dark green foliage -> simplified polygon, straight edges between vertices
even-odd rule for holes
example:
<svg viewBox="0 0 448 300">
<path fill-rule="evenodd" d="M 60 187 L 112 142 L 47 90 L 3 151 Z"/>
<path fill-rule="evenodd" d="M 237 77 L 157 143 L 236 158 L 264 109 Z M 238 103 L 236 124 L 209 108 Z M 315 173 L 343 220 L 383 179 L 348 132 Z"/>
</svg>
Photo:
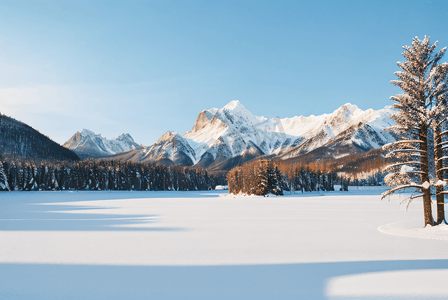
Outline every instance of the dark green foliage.
<svg viewBox="0 0 448 300">
<path fill-rule="evenodd" d="M 0 152 L 5 157 L 12 159 L 26 158 L 52 160 L 50 159 L 76 161 L 80 158 L 72 151 L 61 146 L 31 127 L 23 123 L 9 117 L 0 114 Z"/>
<path fill-rule="evenodd" d="M 168 167 L 163 165 L 157 165 L 129 162 L 121 162 L 110 160 L 88 160 L 75 162 L 65 161 L 39 161 L 20 159 L 22 160 L 9 160 L 0 165 L 0 190 L 8 190 L 7 186 L 12 190 L 22 191 L 39 190 L 136 190 L 140 191 L 175 190 L 185 191 L 190 190 L 212 190 L 218 185 L 226 185 L 225 178 L 222 174 L 217 176 L 209 175 L 206 170 L 177 166 Z M 2 185 L 2 178 L 7 183 Z"/>
<path fill-rule="evenodd" d="M 5 171 L 4 172 L 3 163 L 0 159 L 0 191 L 7 191 L 9 190 L 9 186 Z"/>
</svg>

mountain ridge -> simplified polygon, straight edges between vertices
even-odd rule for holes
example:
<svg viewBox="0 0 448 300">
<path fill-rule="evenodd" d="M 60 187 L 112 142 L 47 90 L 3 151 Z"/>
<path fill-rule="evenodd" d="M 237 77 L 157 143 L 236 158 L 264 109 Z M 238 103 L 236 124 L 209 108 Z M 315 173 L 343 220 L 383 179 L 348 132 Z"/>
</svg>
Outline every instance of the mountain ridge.
<svg viewBox="0 0 448 300">
<path fill-rule="evenodd" d="M 379 110 L 369 109 L 365 111 L 350 103 L 346 103 L 331 113 L 314 116 L 295 116 L 291 118 L 266 118 L 262 116 L 255 116 L 237 100 L 233 100 L 220 109 L 214 108 L 201 111 L 196 119 L 191 130 L 182 135 L 176 132 L 168 131 L 154 145 L 138 150 L 134 150 L 127 154 L 116 154 L 113 159 L 161 163 L 168 164 L 179 164 L 218 170 L 228 170 L 232 167 L 258 157 L 275 157 L 285 160 L 305 154 L 320 148 L 325 148 L 329 156 L 334 153 L 333 157 L 366 152 L 373 149 L 377 149 L 386 143 L 395 141 L 397 137 L 390 131 L 382 129 L 392 126 L 394 122 L 391 118 L 393 111 L 389 106 Z"/>
<path fill-rule="evenodd" d="M 66 142 L 62 146 L 75 152 L 82 158 L 101 158 L 110 156 L 129 151 L 143 148 L 143 146 L 137 144 L 129 133 L 124 133 L 110 140 L 101 136 L 101 134 L 97 134 L 89 129 L 84 129 L 80 132 L 77 132 Z"/>
</svg>

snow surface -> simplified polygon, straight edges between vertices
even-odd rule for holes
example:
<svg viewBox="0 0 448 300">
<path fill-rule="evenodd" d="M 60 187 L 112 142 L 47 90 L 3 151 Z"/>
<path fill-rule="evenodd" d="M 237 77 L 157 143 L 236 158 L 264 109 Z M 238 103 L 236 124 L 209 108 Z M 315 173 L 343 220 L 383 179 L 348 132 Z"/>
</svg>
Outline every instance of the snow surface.
<svg viewBox="0 0 448 300">
<path fill-rule="evenodd" d="M 306 193 L 279 197 L 259 197 L 227 196 L 224 191 L 194 192 L 14 192 L 0 193 L 0 299 L 359 299 L 445 298 L 448 293 L 448 286 L 441 281 L 448 275 L 448 226 L 423 229 L 422 203 L 415 200 L 408 211 L 397 203 L 406 195 L 399 195 L 389 201 L 380 201 L 380 191 L 357 190 L 349 192 Z"/>
</svg>

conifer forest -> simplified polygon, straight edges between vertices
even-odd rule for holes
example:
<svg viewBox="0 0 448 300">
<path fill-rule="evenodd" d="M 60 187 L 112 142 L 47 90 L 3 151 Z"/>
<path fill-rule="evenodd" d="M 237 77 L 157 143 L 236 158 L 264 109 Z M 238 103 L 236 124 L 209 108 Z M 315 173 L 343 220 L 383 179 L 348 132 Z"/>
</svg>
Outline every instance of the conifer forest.
<svg viewBox="0 0 448 300">
<path fill-rule="evenodd" d="M 30 191 L 35 190 L 92 190 L 157 191 L 170 190 L 181 191 L 210 190 L 219 185 L 225 184 L 225 179 L 223 175 L 209 175 L 206 170 L 196 169 L 180 166 L 169 166 L 107 160 L 63 161 L 48 161 L 44 160 L 36 161 L 29 159 L 18 161 L 11 161 L 0 164 L 0 190 Z"/>
</svg>

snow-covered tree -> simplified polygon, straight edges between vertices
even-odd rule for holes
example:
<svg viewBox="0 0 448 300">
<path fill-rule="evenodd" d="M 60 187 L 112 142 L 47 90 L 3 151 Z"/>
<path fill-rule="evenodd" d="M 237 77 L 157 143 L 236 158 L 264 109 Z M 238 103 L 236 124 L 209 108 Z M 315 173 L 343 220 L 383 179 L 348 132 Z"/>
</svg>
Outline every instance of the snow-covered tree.
<svg viewBox="0 0 448 300">
<path fill-rule="evenodd" d="M 0 191 L 8 191 L 10 190 L 6 174 L 4 170 L 3 163 L 0 159 Z"/>
<path fill-rule="evenodd" d="M 398 110 L 393 117 L 397 124 L 392 128 L 401 134 L 401 140 L 384 146 L 383 149 L 389 150 L 387 156 L 394 162 L 385 168 L 389 173 L 385 178 L 385 183 L 394 188 L 382 194 L 383 198 L 399 190 L 410 187 L 418 189 L 409 198 L 403 199 L 409 203 L 414 199 L 423 197 L 424 218 L 425 226 L 434 224 L 431 206 L 431 187 L 436 190 L 437 198 L 443 202 L 443 173 L 444 169 L 443 162 L 443 146 L 442 137 L 447 133 L 439 131 L 446 121 L 447 74 L 448 64 L 438 64 L 446 50 L 446 47 L 435 54 L 437 42 L 431 45 L 428 36 L 421 40 L 415 37 L 411 46 L 405 46 L 402 54 L 408 61 L 396 63 L 403 71 L 394 72 L 400 80 L 390 81 L 395 85 L 401 88 L 404 93 L 390 97 L 395 103 L 392 107 Z M 444 222 L 444 214 L 438 215 Z"/>
<path fill-rule="evenodd" d="M 443 63 L 445 64 L 438 65 L 438 69 L 433 79 L 434 85 L 437 89 L 434 92 L 433 98 L 432 121 L 432 131 L 434 135 L 434 148 L 435 170 L 435 178 L 437 209 L 437 224 L 446 223 L 445 218 L 445 212 L 444 199 L 447 192 L 443 190 L 447 182 L 445 172 L 448 168 L 446 167 L 447 153 L 448 136 L 447 123 L 448 113 L 447 109 L 448 97 L 448 63 Z"/>
</svg>

